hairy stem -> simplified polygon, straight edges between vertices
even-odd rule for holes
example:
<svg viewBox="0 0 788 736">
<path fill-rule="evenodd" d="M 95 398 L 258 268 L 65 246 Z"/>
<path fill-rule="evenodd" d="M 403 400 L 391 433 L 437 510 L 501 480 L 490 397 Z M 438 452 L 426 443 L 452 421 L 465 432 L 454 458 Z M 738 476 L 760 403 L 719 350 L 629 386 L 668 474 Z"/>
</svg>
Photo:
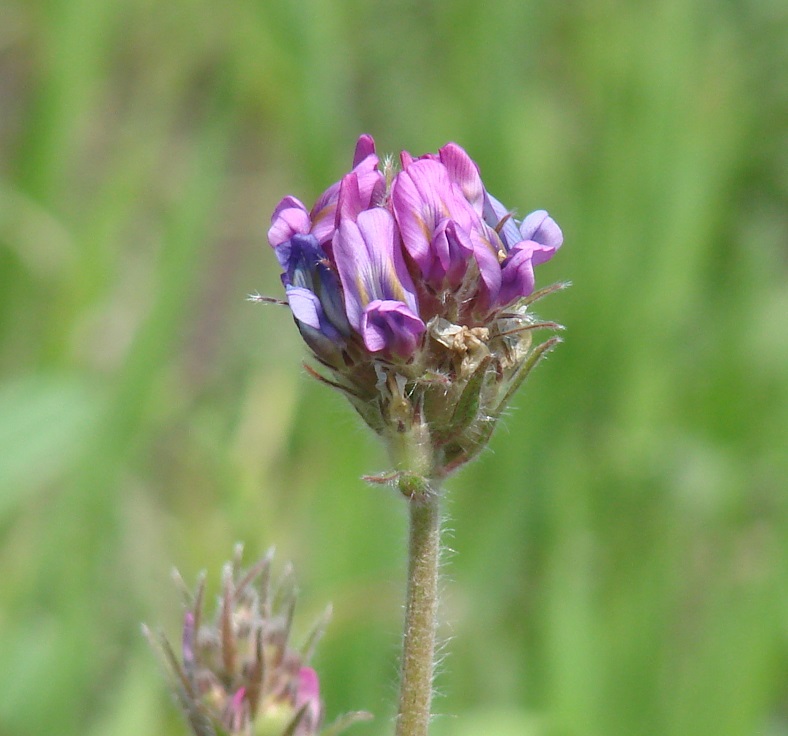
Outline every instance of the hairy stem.
<svg viewBox="0 0 788 736">
<path fill-rule="evenodd" d="M 428 732 L 432 694 L 438 602 L 438 573 L 440 550 L 440 494 L 436 488 L 431 488 L 428 493 L 413 496 L 408 500 L 410 516 L 409 559 L 399 707 L 396 731 L 396 736 L 426 736 Z"/>
</svg>

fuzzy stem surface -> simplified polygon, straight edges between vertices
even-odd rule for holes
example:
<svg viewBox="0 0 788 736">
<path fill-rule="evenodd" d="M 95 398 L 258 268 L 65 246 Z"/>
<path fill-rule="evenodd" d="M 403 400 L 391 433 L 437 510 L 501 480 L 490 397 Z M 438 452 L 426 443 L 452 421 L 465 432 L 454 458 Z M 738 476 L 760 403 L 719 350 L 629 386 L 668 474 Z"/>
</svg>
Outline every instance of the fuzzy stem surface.
<svg viewBox="0 0 788 736">
<path fill-rule="evenodd" d="M 427 736 L 430 721 L 435 652 L 438 600 L 438 576 L 440 552 L 440 493 L 434 486 L 427 494 L 411 497 L 408 502 L 410 515 L 409 556 L 399 707 L 395 736 Z"/>
</svg>

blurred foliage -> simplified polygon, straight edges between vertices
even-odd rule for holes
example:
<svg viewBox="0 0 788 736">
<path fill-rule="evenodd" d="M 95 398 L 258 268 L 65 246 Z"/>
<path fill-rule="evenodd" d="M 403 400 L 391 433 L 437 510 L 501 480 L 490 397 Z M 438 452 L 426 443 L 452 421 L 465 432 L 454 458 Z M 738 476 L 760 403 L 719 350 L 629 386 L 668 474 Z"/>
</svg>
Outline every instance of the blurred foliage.
<svg viewBox="0 0 788 736">
<path fill-rule="evenodd" d="M 293 559 L 303 591 L 296 624 L 304 631 L 329 599 L 336 614 L 317 659 L 330 718 L 350 708 L 374 711 L 377 721 L 354 727 L 359 736 L 391 732 L 403 584 L 404 513 L 399 498 L 364 486 L 359 475 L 386 469 L 383 454 L 340 398 L 308 380 L 300 367 L 303 347 L 286 311 L 245 303 L 249 291 L 279 295 L 278 268 L 265 240 L 269 214 L 280 197 L 291 192 L 309 201 L 348 168 L 358 133 L 373 133 L 381 150 L 422 153 L 455 139 L 478 161 L 489 190 L 522 213 L 545 206 L 564 228 L 565 249 L 538 273 L 542 284 L 570 278 L 574 288 L 539 305 L 543 316 L 567 324 L 566 343 L 536 372 L 485 456 L 450 483 L 444 618 L 450 640 L 438 684 L 436 735 L 532 736 L 783 736 L 788 733 L 788 329 L 788 144 L 788 13 L 780 0 L 580 1 L 296 0 L 0 0 L 0 734 L 12 736 L 186 733 L 138 627 L 143 620 L 178 634 L 179 604 L 168 575 L 173 563 L 191 580 L 202 567 L 217 577 L 236 540 L 245 540 L 250 558 L 276 543 L 279 560 Z"/>
</svg>

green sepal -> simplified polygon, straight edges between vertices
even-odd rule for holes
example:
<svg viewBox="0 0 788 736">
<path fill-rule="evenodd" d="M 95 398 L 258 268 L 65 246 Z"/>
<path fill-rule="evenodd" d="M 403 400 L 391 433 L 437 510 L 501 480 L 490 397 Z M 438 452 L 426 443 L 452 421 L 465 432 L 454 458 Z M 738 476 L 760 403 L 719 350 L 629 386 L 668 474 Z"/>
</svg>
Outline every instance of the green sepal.
<svg viewBox="0 0 788 736">
<path fill-rule="evenodd" d="M 444 428 L 433 430 L 432 434 L 433 438 L 438 445 L 448 444 L 457 439 L 471 426 L 478 417 L 480 405 L 480 398 L 483 385 L 492 356 L 488 355 L 483 358 L 466 383 L 455 405 L 449 425 Z"/>
<path fill-rule="evenodd" d="M 492 418 L 498 418 L 501 414 L 514 394 L 524 382 L 533 369 L 544 356 L 558 344 L 562 341 L 560 337 L 555 336 L 549 339 L 532 350 L 520 368 L 512 378 L 509 383 L 506 393 L 492 413 Z"/>
</svg>

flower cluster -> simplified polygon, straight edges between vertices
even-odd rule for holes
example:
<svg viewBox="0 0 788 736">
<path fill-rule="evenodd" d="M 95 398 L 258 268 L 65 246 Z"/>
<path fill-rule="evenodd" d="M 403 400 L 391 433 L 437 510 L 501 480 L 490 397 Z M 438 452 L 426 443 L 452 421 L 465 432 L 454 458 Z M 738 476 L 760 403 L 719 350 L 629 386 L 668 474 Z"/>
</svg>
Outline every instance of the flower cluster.
<svg viewBox="0 0 788 736">
<path fill-rule="evenodd" d="M 370 717 L 365 713 L 350 713 L 322 732 L 323 706 L 320 698 L 318 676 L 308 661 L 329 614 L 329 610 L 310 635 L 302 651 L 294 650 L 288 642 L 295 605 L 295 595 L 291 569 L 287 570 L 277 585 L 271 585 L 271 553 L 245 572 L 240 567 L 242 549 L 239 545 L 233 561 L 225 566 L 222 587 L 216 614 L 213 621 L 204 620 L 205 578 L 201 576 L 195 594 L 189 593 L 180 576 L 175 576 L 187 600 L 182 633 L 182 649 L 180 660 L 164 635 L 155 638 L 145 629 L 146 634 L 159 652 L 172 677 L 173 687 L 195 736 L 318 736 L 334 736 L 352 723 Z"/>
<path fill-rule="evenodd" d="M 402 447 L 427 446 L 419 472 L 431 477 L 443 476 L 476 454 L 486 442 L 506 402 L 538 358 L 558 341 L 556 337 L 533 348 L 529 333 L 538 327 L 558 328 L 558 324 L 540 322 L 527 310 L 532 301 L 562 284 L 535 293 L 534 267 L 550 259 L 562 243 L 562 231 L 546 211 L 534 211 L 520 221 L 484 188 L 477 166 L 460 146 L 450 142 L 437 153 L 416 158 L 402 151 L 398 171 L 389 159 L 380 164 L 372 138 L 364 134 L 357 143 L 352 170 L 323 193 L 311 209 L 290 195 L 275 208 L 268 237 L 282 268 L 287 301 L 304 340 L 331 376 L 322 378 L 346 395 L 367 423 L 387 440 L 397 467 L 413 466 L 411 454 Z"/>
</svg>

